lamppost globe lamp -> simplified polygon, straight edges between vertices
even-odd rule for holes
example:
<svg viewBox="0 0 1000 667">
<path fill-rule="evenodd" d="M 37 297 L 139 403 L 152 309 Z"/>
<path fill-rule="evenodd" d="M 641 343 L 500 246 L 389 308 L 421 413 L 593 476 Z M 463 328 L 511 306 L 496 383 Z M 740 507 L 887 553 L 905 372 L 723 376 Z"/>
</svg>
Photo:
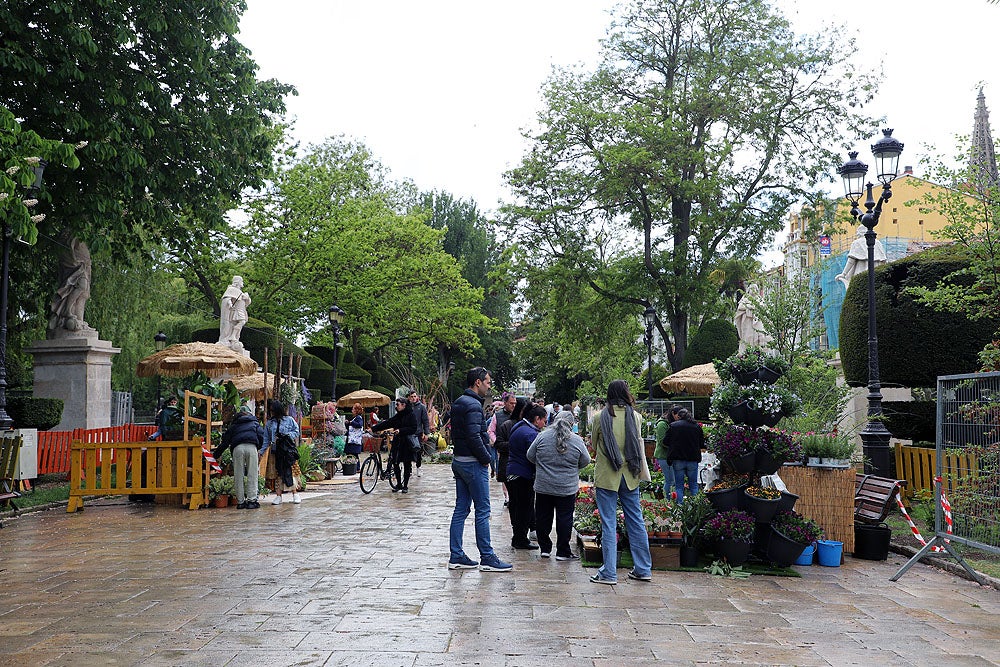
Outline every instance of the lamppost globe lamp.
<svg viewBox="0 0 1000 667">
<path fill-rule="evenodd" d="M 343 317 L 345 312 L 336 305 L 332 305 L 329 309 L 328 315 L 331 326 L 337 326 L 343 321 Z"/>
<path fill-rule="evenodd" d="M 651 349 L 653 337 L 652 338 L 653 327 L 655 323 L 656 311 L 650 304 L 645 310 L 643 314 L 646 327 L 644 339 L 647 347 L 647 400 L 652 401 L 652 388 L 653 384 L 652 377 L 652 364 Z"/>
<path fill-rule="evenodd" d="M 876 202 L 873 193 L 873 184 L 864 182 L 868 167 L 857 159 L 857 152 L 848 153 L 850 160 L 837 169 L 844 182 L 845 196 L 851 203 L 851 216 L 866 228 L 865 236 L 867 249 L 868 345 L 868 421 L 860 434 L 865 458 L 865 473 L 888 477 L 889 471 L 889 442 L 891 437 L 882 420 L 883 411 L 880 379 L 875 304 L 875 268 L 874 251 L 876 240 L 875 231 L 884 203 L 892 197 L 891 183 L 897 176 L 899 158 L 903 149 L 903 144 L 891 136 L 892 129 L 884 129 L 882 138 L 872 145 L 878 182 L 882 183 L 882 192 Z M 862 194 L 866 194 L 865 213 L 861 212 L 858 204 Z"/>
<path fill-rule="evenodd" d="M 164 332 L 160 331 L 154 337 L 154 345 L 156 351 L 161 351 L 165 349 L 168 338 Z"/>
</svg>

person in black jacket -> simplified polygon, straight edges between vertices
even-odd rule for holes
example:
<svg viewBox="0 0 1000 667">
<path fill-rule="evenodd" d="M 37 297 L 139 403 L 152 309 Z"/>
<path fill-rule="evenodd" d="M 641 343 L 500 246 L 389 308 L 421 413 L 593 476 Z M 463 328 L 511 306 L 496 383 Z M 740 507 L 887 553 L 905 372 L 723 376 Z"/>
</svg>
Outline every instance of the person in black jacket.
<svg viewBox="0 0 1000 667">
<path fill-rule="evenodd" d="M 396 433 L 393 439 L 389 463 L 395 467 L 398 475 L 400 462 L 403 465 L 401 493 L 408 493 L 408 484 L 412 470 L 413 454 L 415 449 L 419 451 L 419 440 L 417 436 L 419 428 L 416 415 L 411 404 L 404 397 L 396 398 L 395 405 L 397 412 L 392 417 L 373 426 L 372 431 L 377 432 L 394 428 Z"/>
<path fill-rule="evenodd" d="M 224 434 L 220 445 L 212 452 L 217 461 L 222 453 L 228 449 L 232 449 L 235 490 L 238 503 L 236 509 L 256 509 L 260 507 L 258 500 L 258 478 L 259 464 L 258 451 L 263 447 L 264 437 L 263 428 L 254 415 L 249 405 L 240 405 L 239 411 Z"/>
<path fill-rule="evenodd" d="M 419 396 L 415 390 L 410 390 L 407 397 L 412 408 L 418 425 L 418 430 L 417 434 L 421 447 L 414 452 L 414 458 L 419 475 L 422 462 L 423 444 L 426 442 L 431 431 L 430 427 L 428 411 L 426 407 L 420 400 Z"/>
<path fill-rule="evenodd" d="M 676 413 L 676 419 L 669 425 L 664 440 L 667 447 L 667 459 L 674 471 L 674 478 L 676 489 L 676 501 L 679 505 L 683 500 L 685 493 L 685 477 L 687 481 L 688 493 L 693 495 L 698 493 L 698 468 L 705 442 L 705 436 L 702 427 L 691 415 L 687 409 L 681 408 Z"/>
</svg>

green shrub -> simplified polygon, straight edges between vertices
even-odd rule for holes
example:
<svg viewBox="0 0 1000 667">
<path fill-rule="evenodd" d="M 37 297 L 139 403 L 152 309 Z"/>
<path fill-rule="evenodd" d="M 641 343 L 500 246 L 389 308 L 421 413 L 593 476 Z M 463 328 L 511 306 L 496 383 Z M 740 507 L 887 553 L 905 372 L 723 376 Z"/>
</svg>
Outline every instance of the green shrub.
<svg viewBox="0 0 1000 667">
<path fill-rule="evenodd" d="M 738 333 L 733 323 L 725 320 L 713 319 L 702 324 L 692 338 L 685 353 L 684 366 L 688 367 L 712 362 L 715 359 L 725 359 L 737 352 L 739 345 Z"/>
<path fill-rule="evenodd" d="M 338 368 L 338 378 L 342 377 L 346 379 L 358 380 L 361 388 L 368 388 L 371 386 L 372 376 L 360 366 L 356 364 L 348 362 L 344 362 Z"/>
<path fill-rule="evenodd" d="M 18 396 L 9 396 L 7 400 L 7 410 L 14 423 L 15 428 L 35 428 L 41 431 L 46 431 L 58 425 L 62 418 L 64 403 L 63 399 L 49 398 L 41 398 Z"/>
<path fill-rule="evenodd" d="M 883 401 L 884 424 L 893 436 L 903 439 L 934 442 L 936 437 L 936 402 L 932 401 Z"/>
<path fill-rule="evenodd" d="M 932 287 L 953 272 L 968 266 L 969 260 L 959 249 L 949 246 L 927 250 L 877 268 L 875 274 L 876 327 L 881 381 L 884 385 L 915 387 L 934 387 L 938 376 L 976 371 L 979 367 L 978 355 L 1000 326 L 1000 320 L 986 318 L 974 321 L 953 312 L 939 312 L 918 303 L 905 291 L 907 287 L 920 286 Z M 868 380 L 867 281 L 860 279 L 851 281 L 842 307 L 840 329 L 840 354 L 845 378 L 851 386 L 865 386 Z"/>
<path fill-rule="evenodd" d="M 22 387 L 30 387 L 32 380 L 32 375 L 24 361 L 16 355 L 8 354 L 6 360 L 6 377 L 8 389 L 14 389 Z"/>
</svg>

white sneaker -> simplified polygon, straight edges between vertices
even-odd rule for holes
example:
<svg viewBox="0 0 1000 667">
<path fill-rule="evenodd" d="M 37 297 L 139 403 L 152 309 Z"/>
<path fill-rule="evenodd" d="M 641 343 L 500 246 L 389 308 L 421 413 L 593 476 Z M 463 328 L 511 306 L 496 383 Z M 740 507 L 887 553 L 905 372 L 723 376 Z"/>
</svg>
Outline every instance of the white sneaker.
<svg viewBox="0 0 1000 667">
<path fill-rule="evenodd" d="M 418 477 L 422 477 L 422 470 L 421 468 L 417 468 L 417 475 Z"/>
<path fill-rule="evenodd" d="M 294 492 L 293 491 L 292 498 L 292 502 L 295 504 L 299 504 L 301 503 L 301 499 L 298 493 Z"/>
<path fill-rule="evenodd" d="M 535 530 L 530 530 L 528 534 L 528 537 L 529 541 L 536 541 L 537 539 L 537 534 Z"/>
<path fill-rule="evenodd" d="M 271 502 L 272 505 L 281 505 L 282 503 L 282 496 L 276 496 Z"/>
</svg>

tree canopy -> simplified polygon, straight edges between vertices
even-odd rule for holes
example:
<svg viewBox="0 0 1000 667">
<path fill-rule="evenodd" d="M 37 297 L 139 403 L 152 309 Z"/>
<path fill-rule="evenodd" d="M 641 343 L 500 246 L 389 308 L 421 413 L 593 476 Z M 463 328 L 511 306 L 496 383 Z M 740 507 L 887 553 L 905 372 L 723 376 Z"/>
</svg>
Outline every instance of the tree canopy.
<svg viewBox="0 0 1000 667">
<path fill-rule="evenodd" d="M 636 319 L 649 304 L 659 313 L 656 324 L 670 364 L 675 370 L 683 367 L 690 323 L 700 321 L 704 312 L 717 312 L 718 289 L 709 278 L 722 260 L 753 257 L 780 227 L 791 203 L 815 184 L 837 159 L 838 135 L 861 136 L 874 122 L 856 111 L 871 98 L 873 81 L 849 62 L 854 47 L 839 32 L 797 37 L 786 21 L 763 0 L 634 0 L 620 10 L 604 43 L 603 62 L 594 72 L 558 69 L 545 84 L 537 128 L 528 132 L 530 152 L 506 175 L 517 199 L 506 208 L 512 219 L 524 224 L 525 261 L 540 268 L 559 264 L 585 281 L 600 299 L 625 305 Z"/>
</svg>

